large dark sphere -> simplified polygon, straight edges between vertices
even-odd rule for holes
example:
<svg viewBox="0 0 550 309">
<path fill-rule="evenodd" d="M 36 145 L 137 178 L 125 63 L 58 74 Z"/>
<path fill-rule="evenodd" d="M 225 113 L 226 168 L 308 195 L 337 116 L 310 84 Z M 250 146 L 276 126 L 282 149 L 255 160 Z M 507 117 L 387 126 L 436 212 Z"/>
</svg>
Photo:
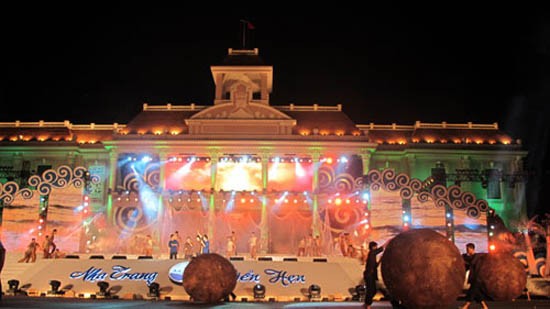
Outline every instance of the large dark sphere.
<svg viewBox="0 0 550 309">
<path fill-rule="evenodd" d="M 235 288 L 237 280 L 237 271 L 231 262 L 221 255 L 212 253 L 200 255 L 192 260 L 185 269 L 183 275 L 183 286 L 185 290 L 191 297 L 194 301 L 210 303 L 216 303 L 227 297 Z"/>
<path fill-rule="evenodd" d="M 457 298 L 462 291 L 465 278 L 465 266 L 460 252 L 457 247 L 444 236 L 434 230 L 426 229 L 416 229 L 400 233 L 394 237 L 387 246 L 381 259 L 381 272 L 384 283 L 393 299 L 402 302 L 403 306 L 410 309 L 419 308 L 444 308 L 456 302 Z"/>
<path fill-rule="evenodd" d="M 481 282 L 482 290 L 491 298 L 496 301 L 509 301 L 517 298 L 522 295 L 524 288 L 526 287 L 527 277 L 523 264 L 515 257 L 508 253 L 493 253 L 489 254 L 482 254 L 479 258 L 478 264 L 474 270 L 478 272 L 479 280 Z"/>
</svg>

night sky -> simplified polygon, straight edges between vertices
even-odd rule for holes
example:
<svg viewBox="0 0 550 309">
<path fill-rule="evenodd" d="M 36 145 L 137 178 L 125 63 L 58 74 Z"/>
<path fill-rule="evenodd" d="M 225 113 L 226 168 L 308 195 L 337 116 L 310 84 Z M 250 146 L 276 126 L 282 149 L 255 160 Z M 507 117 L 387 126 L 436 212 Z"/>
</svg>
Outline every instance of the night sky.
<svg viewBox="0 0 550 309">
<path fill-rule="evenodd" d="M 0 87 L 1 121 L 70 121 L 74 123 L 128 123 L 141 109 L 143 103 L 184 105 L 189 104 L 212 105 L 214 88 L 209 66 L 221 63 L 229 47 L 241 47 L 241 19 L 249 20 L 255 27 L 247 35 L 248 47 L 257 47 L 266 64 L 274 66 L 273 90 L 270 99 L 272 105 L 313 105 L 343 105 L 343 109 L 356 123 L 411 124 L 415 121 L 461 123 L 498 123 L 502 129 L 513 137 L 521 139 L 529 153 L 527 168 L 537 172 L 530 179 L 530 213 L 542 213 L 550 209 L 542 202 L 544 190 L 548 193 L 550 119 L 550 18 L 541 8 L 521 6 L 476 8 L 456 7 L 402 8 L 367 8 L 354 16 L 334 10 L 332 15 L 310 12 L 292 15 L 280 14 L 252 14 L 245 11 L 199 14 L 189 8 L 171 7 L 90 7 L 49 5 L 40 7 L 12 7 L 2 21 L 3 81 Z"/>
</svg>

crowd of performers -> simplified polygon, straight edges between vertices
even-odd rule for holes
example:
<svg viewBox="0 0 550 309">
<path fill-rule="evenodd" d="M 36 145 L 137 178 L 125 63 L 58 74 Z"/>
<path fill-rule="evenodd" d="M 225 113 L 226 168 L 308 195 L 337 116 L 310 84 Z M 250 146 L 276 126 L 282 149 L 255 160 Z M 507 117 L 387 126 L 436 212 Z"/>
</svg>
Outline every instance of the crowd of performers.
<svg viewBox="0 0 550 309">
<path fill-rule="evenodd" d="M 325 252 L 323 243 L 319 235 L 313 236 L 313 232 L 299 238 L 296 256 L 301 257 L 317 257 L 331 255 L 335 255 L 359 259 L 364 265 L 368 252 L 366 244 L 356 245 L 349 233 L 342 233 L 339 237 L 335 238 L 331 252 Z M 183 239 L 177 230 L 170 235 L 166 248 L 169 253 L 169 259 L 176 259 L 180 258 L 189 259 L 198 255 L 211 252 L 211 245 L 207 234 L 197 231 L 195 237 L 188 236 Z M 63 257 L 67 255 L 60 250 L 56 242 L 57 229 L 53 229 L 51 234 L 45 236 L 41 245 L 34 237 L 28 245 L 23 257 L 18 262 L 32 263 L 36 261 L 38 252 L 42 251 L 42 257 L 46 259 Z M 227 237 L 225 248 L 218 253 L 227 257 L 238 256 L 249 256 L 252 260 L 257 257 L 259 250 L 259 237 L 252 231 L 248 237 L 246 250 L 238 252 L 236 232 L 232 231 Z M 152 256 L 156 245 L 151 235 L 144 235 L 135 234 L 127 243 L 127 253 L 139 255 Z M 96 237 L 92 236 L 86 245 L 86 253 L 101 253 L 101 246 Z M 158 246 L 162 252 L 162 246 Z"/>
<path fill-rule="evenodd" d="M 55 242 L 56 237 L 57 233 L 57 229 L 53 229 L 51 235 L 45 235 L 44 241 L 41 245 L 37 242 L 35 238 L 32 238 L 30 243 L 28 245 L 23 257 L 17 262 L 22 263 L 34 263 L 37 258 L 37 253 L 40 248 L 42 249 L 43 259 L 57 258 L 61 258 L 66 255 L 60 251 Z"/>
</svg>

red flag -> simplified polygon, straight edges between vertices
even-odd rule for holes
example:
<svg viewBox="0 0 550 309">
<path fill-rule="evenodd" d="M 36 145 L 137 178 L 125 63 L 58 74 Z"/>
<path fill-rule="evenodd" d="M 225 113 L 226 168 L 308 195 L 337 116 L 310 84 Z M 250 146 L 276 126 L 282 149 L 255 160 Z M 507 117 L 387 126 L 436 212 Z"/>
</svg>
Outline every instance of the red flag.
<svg viewBox="0 0 550 309">
<path fill-rule="evenodd" d="M 248 30 L 254 30 L 255 28 L 255 27 L 251 22 L 247 20 L 241 19 L 240 21 L 243 23 L 245 23 Z"/>
</svg>

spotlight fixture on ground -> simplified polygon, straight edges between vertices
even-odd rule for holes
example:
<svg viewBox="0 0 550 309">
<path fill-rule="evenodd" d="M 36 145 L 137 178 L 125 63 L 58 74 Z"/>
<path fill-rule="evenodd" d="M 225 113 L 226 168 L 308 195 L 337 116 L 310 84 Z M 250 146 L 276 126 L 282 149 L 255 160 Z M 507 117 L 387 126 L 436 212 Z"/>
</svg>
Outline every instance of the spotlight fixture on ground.
<svg viewBox="0 0 550 309">
<path fill-rule="evenodd" d="M 366 293 L 366 289 L 365 285 L 357 285 L 355 288 L 355 292 L 352 298 L 353 301 L 364 301 L 365 299 Z"/>
<path fill-rule="evenodd" d="M 7 291 L 6 289 L 6 295 L 12 295 L 10 296 L 21 295 L 27 295 L 27 293 L 26 292 L 21 290 L 19 287 L 20 282 L 19 281 L 15 279 L 12 279 L 7 282 L 9 287 Z"/>
<path fill-rule="evenodd" d="M 50 283 L 51 289 L 52 290 L 48 291 L 48 294 L 53 295 L 63 295 L 64 293 L 64 291 L 60 291 L 59 289 L 61 285 L 61 282 L 57 280 L 50 280 L 49 285 Z"/>
<path fill-rule="evenodd" d="M 321 298 L 321 288 L 319 285 L 313 284 L 309 286 L 308 290 L 309 296 L 309 300 L 317 300 Z"/>
<path fill-rule="evenodd" d="M 158 283 L 154 282 L 148 286 L 149 290 L 148 294 L 146 295 L 149 297 L 157 299 L 160 298 L 160 286 Z"/>
<path fill-rule="evenodd" d="M 110 283 L 103 281 L 101 281 L 97 283 L 98 288 L 99 286 L 99 291 L 95 294 L 99 297 L 103 297 L 105 298 L 110 297 L 110 293 L 108 292 L 109 284 Z"/>
<path fill-rule="evenodd" d="M 253 288 L 254 298 L 255 300 L 264 299 L 266 294 L 266 288 L 264 285 L 257 283 Z"/>
</svg>

